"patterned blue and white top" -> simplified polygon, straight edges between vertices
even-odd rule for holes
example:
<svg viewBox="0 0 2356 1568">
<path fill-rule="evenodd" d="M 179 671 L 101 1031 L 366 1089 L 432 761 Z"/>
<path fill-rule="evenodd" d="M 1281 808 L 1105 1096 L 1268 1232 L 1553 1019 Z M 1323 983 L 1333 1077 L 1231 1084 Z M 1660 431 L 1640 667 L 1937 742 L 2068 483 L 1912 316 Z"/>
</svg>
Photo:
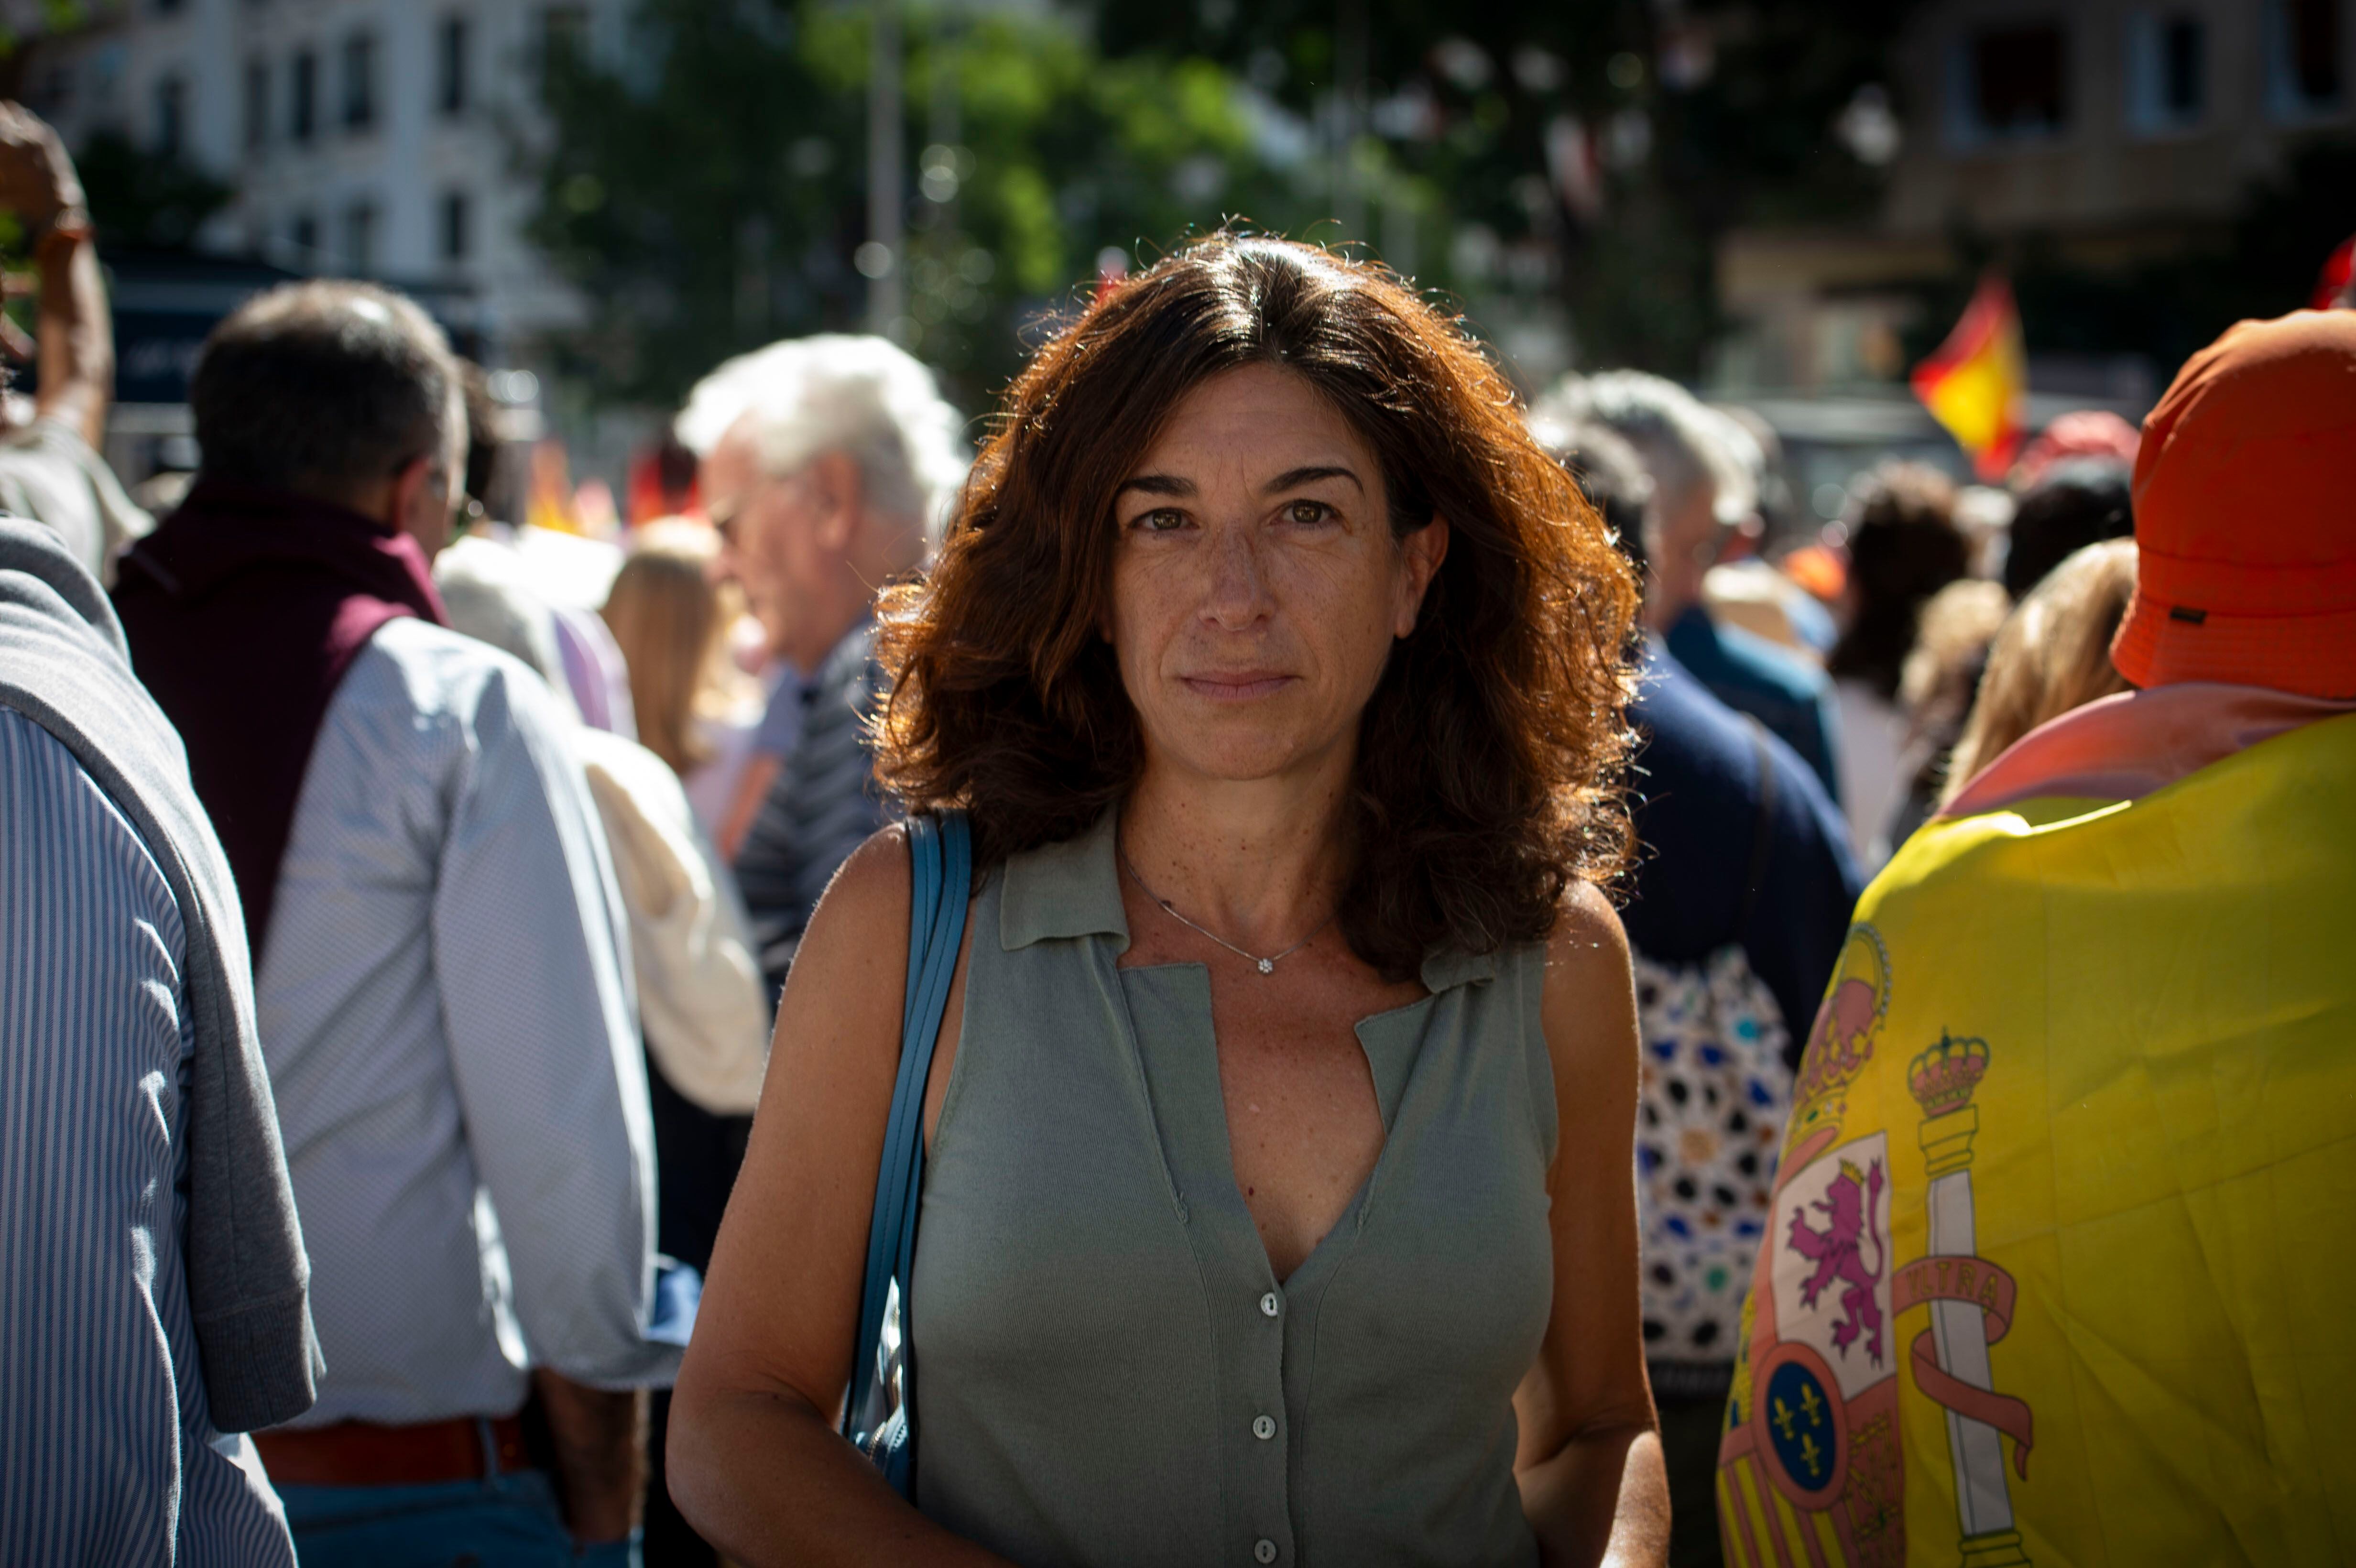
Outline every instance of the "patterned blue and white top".
<svg viewBox="0 0 2356 1568">
<path fill-rule="evenodd" d="M 0 708 L 0 1562 L 294 1565 L 294 1551 L 279 1504 L 245 1436 L 224 1436 L 211 1426 L 185 1270 L 187 1078 L 193 1039 L 186 998 L 183 914 L 143 837 L 65 746 L 21 713 Z"/>
</svg>

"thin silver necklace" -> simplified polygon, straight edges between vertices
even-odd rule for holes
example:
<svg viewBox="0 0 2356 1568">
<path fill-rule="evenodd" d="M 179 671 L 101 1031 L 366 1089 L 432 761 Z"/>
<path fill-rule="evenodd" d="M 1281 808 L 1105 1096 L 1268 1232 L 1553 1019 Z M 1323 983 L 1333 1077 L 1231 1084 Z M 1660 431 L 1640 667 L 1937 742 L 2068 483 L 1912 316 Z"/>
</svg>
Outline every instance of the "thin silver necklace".
<svg viewBox="0 0 2356 1568">
<path fill-rule="evenodd" d="M 1271 974 L 1276 964 L 1305 948 L 1333 923 L 1338 914 L 1338 908 L 1311 933 L 1294 944 L 1273 955 L 1260 956 L 1247 951 L 1186 917 L 1148 885 L 1126 855 L 1125 848 L 1116 851 L 1123 868 L 1136 885 L 1171 918 L 1255 965 L 1258 973 L 1264 976 Z"/>
</svg>

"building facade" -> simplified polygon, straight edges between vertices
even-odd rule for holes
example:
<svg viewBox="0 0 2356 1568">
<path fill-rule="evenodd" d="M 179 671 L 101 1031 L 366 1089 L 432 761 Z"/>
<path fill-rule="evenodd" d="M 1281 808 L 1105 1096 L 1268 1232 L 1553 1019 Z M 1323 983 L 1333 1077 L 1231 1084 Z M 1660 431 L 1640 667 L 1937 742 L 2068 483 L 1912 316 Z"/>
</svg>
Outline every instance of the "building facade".
<svg viewBox="0 0 2356 1568">
<path fill-rule="evenodd" d="M 1958 234 L 2000 244 L 2034 235 L 2071 263 L 2099 270 L 2177 252 L 2228 224 L 2254 181 L 2266 177 L 2301 139 L 2356 126 L 2356 0 L 1925 0 L 1915 8 L 1891 59 L 1890 130 L 1877 149 L 1889 169 L 1886 202 L 1877 222 L 1837 229 L 1750 229 L 1730 235 L 1719 253 L 1721 304 L 1746 327 L 1734 340 L 1719 379 L 1732 384 L 1817 389 L 1885 381 L 1897 372 L 1897 337 L 1912 304 L 1899 290 L 1952 270 Z M 2055 365 L 2030 379 L 2065 395 L 2128 405 L 2149 397 L 2154 367 Z"/>
<path fill-rule="evenodd" d="M 262 260 L 297 272 L 370 277 L 431 292 L 438 312 L 474 331 L 495 357 L 532 359 L 535 339 L 584 320 L 584 304 L 550 270 L 523 232 L 541 198 L 533 150 L 547 131 L 537 103 L 541 64 L 553 47 L 615 48 L 626 20 L 624 0 L 112 0 L 79 31 L 35 43 L 24 95 L 76 148 L 104 129 L 229 183 L 235 196 L 197 235 L 200 250 Z"/>
</svg>

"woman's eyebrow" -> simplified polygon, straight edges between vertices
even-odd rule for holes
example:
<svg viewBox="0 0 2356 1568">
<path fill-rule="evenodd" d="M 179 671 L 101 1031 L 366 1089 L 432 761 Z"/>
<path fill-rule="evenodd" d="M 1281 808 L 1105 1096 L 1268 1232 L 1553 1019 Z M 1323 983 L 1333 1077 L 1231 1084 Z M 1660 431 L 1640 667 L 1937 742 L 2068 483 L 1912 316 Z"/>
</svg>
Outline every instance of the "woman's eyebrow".
<svg viewBox="0 0 2356 1568">
<path fill-rule="evenodd" d="M 1129 478 L 1118 488 L 1117 495 L 1132 490 L 1138 490 L 1152 495 L 1171 496 L 1191 496 L 1196 494 L 1196 487 L 1193 482 L 1183 477 L 1161 474 L 1146 474 Z"/>
<path fill-rule="evenodd" d="M 1276 476 L 1262 486 L 1262 494 L 1267 495 L 1334 478 L 1347 479 L 1364 494 L 1365 485 L 1355 471 L 1345 466 L 1334 465 L 1309 465 L 1294 468 Z"/>
</svg>

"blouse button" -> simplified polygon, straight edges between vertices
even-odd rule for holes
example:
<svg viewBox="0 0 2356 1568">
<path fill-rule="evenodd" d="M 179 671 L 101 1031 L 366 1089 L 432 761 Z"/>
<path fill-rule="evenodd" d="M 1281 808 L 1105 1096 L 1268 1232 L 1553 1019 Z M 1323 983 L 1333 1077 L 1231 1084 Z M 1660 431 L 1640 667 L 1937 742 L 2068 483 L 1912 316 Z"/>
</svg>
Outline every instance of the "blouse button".
<svg viewBox="0 0 2356 1568">
<path fill-rule="evenodd" d="M 1251 1428 L 1254 1437 L 1266 1442 L 1273 1437 L 1277 1429 L 1277 1424 L 1271 1417 L 1266 1414 L 1261 1414 L 1254 1419 Z"/>
<path fill-rule="evenodd" d="M 1263 1565 L 1275 1563 L 1278 1555 L 1278 1549 L 1273 1541 L 1264 1538 L 1256 1541 L 1253 1550 L 1253 1554 L 1256 1561 Z"/>
<path fill-rule="evenodd" d="M 1280 1298 L 1276 1293 L 1270 1292 L 1264 1295 L 1260 1299 L 1259 1305 L 1264 1316 L 1273 1318 L 1279 1315 L 1280 1307 Z"/>
</svg>

